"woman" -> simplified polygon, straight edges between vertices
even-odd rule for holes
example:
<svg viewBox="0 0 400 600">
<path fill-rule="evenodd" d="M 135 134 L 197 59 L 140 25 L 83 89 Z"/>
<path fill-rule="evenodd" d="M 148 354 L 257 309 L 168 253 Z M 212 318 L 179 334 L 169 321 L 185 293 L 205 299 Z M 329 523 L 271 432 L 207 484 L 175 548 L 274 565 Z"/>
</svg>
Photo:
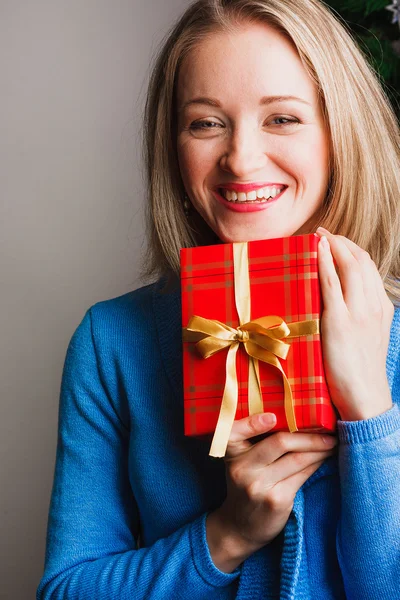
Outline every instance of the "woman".
<svg viewBox="0 0 400 600">
<path fill-rule="evenodd" d="M 277 598 L 374 600 L 399 597 L 400 489 L 400 366 L 399 361 L 400 311 L 392 307 L 399 304 L 400 160 L 398 126 L 378 82 L 345 30 L 318 0 L 201 0 L 189 7 L 163 45 L 150 82 L 145 124 L 151 252 L 148 272 L 163 275 L 156 283 L 89 308 L 68 347 L 62 383 L 56 469 L 49 519 L 45 572 L 38 588 L 37 599 Z M 276 432 L 255 442 L 254 438 L 271 430 L 275 422 L 269 413 L 235 421 L 224 460 L 209 458 L 209 442 L 183 436 L 180 312 L 178 276 L 181 246 L 272 238 L 315 232 L 320 225 L 319 268 L 324 305 L 322 320 L 324 363 L 332 400 L 339 412 L 338 439 L 329 444 L 320 434 Z"/>
</svg>

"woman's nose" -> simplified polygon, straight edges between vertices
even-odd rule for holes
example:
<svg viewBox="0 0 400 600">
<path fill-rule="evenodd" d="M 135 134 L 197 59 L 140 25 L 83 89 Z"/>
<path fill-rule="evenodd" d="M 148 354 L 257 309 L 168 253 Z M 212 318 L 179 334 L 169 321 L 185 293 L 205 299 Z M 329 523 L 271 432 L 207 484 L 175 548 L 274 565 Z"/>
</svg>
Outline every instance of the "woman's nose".
<svg viewBox="0 0 400 600">
<path fill-rule="evenodd" d="M 246 177 L 261 170 L 267 162 L 266 150 L 262 147 L 262 143 L 258 136 L 249 134 L 243 134 L 232 137 L 228 142 L 228 147 L 221 157 L 220 162 L 221 169 L 228 171 L 238 177 Z"/>
</svg>

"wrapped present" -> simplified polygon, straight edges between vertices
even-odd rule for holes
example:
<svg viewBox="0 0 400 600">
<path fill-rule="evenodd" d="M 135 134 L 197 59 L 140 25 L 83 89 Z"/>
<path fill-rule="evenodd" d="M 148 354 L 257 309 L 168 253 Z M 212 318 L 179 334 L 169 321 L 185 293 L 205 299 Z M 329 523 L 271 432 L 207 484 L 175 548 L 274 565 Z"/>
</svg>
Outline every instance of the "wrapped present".
<svg viewBox="0 0 400 600">
<path fill-rule="evenodd" d="M 276 239 L 181 249 L 181 266 L 183 343 L 184 413 L 184 434 L 191 436 L 213 435 L 210 456 L 224 456 L 234 420 L 263 412 L 274 412 L 278 422 L 271 431 L 334 432 L 336 428 L 337 413 L 331 401 L 324 374 L 320 336 L 320 319 L 322 311 L 322 300 L 319 283 L 317 253 L 318 236 L 309 234 Z"/>
</svg>

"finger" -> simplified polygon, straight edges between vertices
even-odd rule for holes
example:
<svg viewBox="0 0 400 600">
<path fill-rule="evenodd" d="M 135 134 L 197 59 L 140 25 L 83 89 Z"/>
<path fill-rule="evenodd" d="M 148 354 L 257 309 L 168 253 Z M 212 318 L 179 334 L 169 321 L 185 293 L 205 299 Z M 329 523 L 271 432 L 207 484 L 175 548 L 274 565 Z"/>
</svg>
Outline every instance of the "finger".
<svg viewBox="0 0 400 600">
<path fill-rule="evenodd" d="M 348 245 L 349 241 L 355 248 L 348 246 L 350 250 L 360 266 L 363 286 L 365 306 L 369 308 L 367 309 L 374 314 L 378 311 L 382 311 L 382 305 L 378 290 L 378 282 L 375 275 L 376 267 L 368 252 L 363 250 L 345 238 L 343 238 L 343 243 Z"/>
<path fill-rule="evenodd" d="M 342 288 L 338 273 L 335 268 L 329 242 L 326 236 L 322 236 L 318 244 L 318 272 L 322 296 L 324 300 L 325 309 L 328 306 L 339 306 L 345 304 L 343 296 Z"/>
<path fill-rule="evenodd" d="M 386 352 L 384 357 L 386 362 L 387 349 L 390 342 L 391 330 L 393 320 L 395 312 L 395 308 L 390 298 L 386 292 L 382 279 L 377 269 L 376 270 L 375 277 L 377 281 L 377 289 L 380 300 L 380 312 L 375 315 L 380 321 L 381 333 L 382 331 L 386 345 Z"/>
<path fill-rule="evenodd" d="M 325 460 L 337 452 L 337 448 L 330 448 L 332 449 L 318 452 L 290 452 L 273 463 L 268 469 L 270 475 L 277 481 L 281 481 L 303 471 L 318 462 L 324 461 Z"/>
<path fill-rule="evenodd" d="M 376 285 L 377 293 L 379 297 L 381 304 L 383 312 L 390 323 L 391 323 L 394 315 L 394 306 L 391 300 L 386 291 L 383 280 L 375 263 L 374 264 L 373 274 L 376 281 Z"/>
<path fill-rule="evenodd" d="M 319 452 L 331 449 L 337 442 L 337 437 L 330 435 L 324 436 L 320 434 L 306 433 L 297 432 L 291 433 L 282 431 L 273 433 L 263 440 L 254 445 L 248 454 L 248 458 L 255 467 L 262 469 L 278 460 L 279 458 L 288 453 L 299 452 Z"/>
<path fill-rule="evenodd" d="M 276 415 L 273 413 L 262 413 L 234 421 L 232 428 L 225 455 L 228 459 L 239 455 L 255 446 L 248 440 L 256 436 L 269 431 L 276 425 Z"/>
<path fill-rule="evenodd" d="M 382 302 L 382 298 L 379 292 L 379 288 L 382 287 L 382 281 L 376 279 L 377 268 L 369 253 L 345 236 L 337 235 L 335 237 L 341 240 L 351 252 L 360 265 L 363 279 L 364 292 L 367 304 L 372 308 L 380 306 Z"/>
<path fill-rule="evenodd" d="M 374 313 L 383 313 L 383 306 L 381 297 L 379 292 L 379 288 L 382 287 L 382 281 L 376 277 L 377 270 L 374 262 L 366 252 L 365 254 L 361 259 L 361 265 L 363 272 L 363 280 L 365 297 L 370 310 Z"/>
<path fill-rule="evenodd" d="M 338 239 L 346 246 L 360 266 L 366 305 L 370 306 L 370 310 L 374 310 L 382 305 L 383 298 L 379 288 L 382 287 L 382 282 L 377 282 L 376 274 L 377 268 L 369 253 L 345 236 L 338 235 L 334 235 L 324 228 L 319 227 L 317 231 L 318 236 L 323 234 L 330 240 L 334 238 Z"/>
<path fill-rule="evenodd" d="M 350 312 L 360 312 L 365 311 L 365 295 L 364 290 L 363 275 L 360 263 L 343 241 L 340 236 L 330 234 L 326 236 L 329 242 L 332 257 L 336 260 L 339 272 L 338 275 L 342 291 L 342 296 L 347 308 Z M 324 249 L 323 243 L 321 249 Z"/>
<path fill-rule="evenodd" d="M 255 480 L 254 472 L 251 476 L 253 481 L 256 481 L 258 490 L 261 495 L 267 494 L 268 490 L 279 487 L 280 491 L 284 487 L 284 483 L 293 485 L 292 478 L 297 476 L 300 480 L 305 481 L 315 469 L 315 466 L 319 466 L 328 458 L 333 455 L 334 451 L 330 451 L 313 453 L 289 453 L 258 473 Z"/>
<path fill-rule="evenodd" d="M 283 480 L 278 484 L 280 492 L 284 498 L 294 497 L 297 492 L 304 483 L 309 479 L 311 475 L 319 469 L 325 461 L 327 459 L 325 458 L 310 465 L 302 471 L 298 472 L 291 476 Z"/>
<path fill-rule="evenodd" d="M 357 258 L 358 254 L 364 250 L 361 248 L 354 242 L 348 238 L 344 236 L 342 236 L 338 234 L 333 234 L 326 229 L 322 227 L 319 227 L 316 232 L 319 236 L 324 235 L 325 235 L 329 238 L 330 237 L 336 237 L 341 239 L 346 245 L 356 258 Z"/>
<path fill-rule="evenodd" d="M 265 485 L 268 487 L 293 476 L 297 473 L 301 473 L 306 469 L 318 462 L 320 462 L 333 455 L 336 451 L 334 448 L 323 452 L 299 452 L 295 453 L 291 452 L 283 456 L 268 466 L 268 470 L 262 470 L 265 475 Z"/>
</svg>

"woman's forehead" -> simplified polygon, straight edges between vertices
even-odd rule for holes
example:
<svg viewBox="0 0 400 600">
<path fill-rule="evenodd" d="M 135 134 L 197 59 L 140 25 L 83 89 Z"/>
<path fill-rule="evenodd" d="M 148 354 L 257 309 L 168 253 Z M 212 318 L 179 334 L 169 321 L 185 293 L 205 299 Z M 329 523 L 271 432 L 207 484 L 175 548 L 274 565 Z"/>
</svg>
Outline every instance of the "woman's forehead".
<svg viewBox="0 0 400 600">
<path fill-rule="evenodd" d="M 235 32 L 213 32 L 197 44 L 188 54 L 182 63 L 178 78 L 178 100 L 181 107 L 193 96 L 223 97 L 235 93 L 245 98 L 260 98 L 266 95 L 297 96 L 311 103 L 318 103 L 318 96 L 315 84 L 304 67 L 294 45 L 282 34 L 270 26 L 262 23 L 244 25 Z"/>
</svg>

